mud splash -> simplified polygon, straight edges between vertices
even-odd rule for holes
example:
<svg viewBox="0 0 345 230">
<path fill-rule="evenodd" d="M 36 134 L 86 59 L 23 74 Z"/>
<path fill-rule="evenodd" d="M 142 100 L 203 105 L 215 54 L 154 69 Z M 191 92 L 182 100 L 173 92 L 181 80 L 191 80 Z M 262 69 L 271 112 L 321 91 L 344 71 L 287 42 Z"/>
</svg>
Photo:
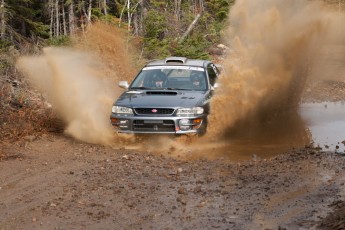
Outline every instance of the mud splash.
<svg viewBox="0 0 345 230">
<path fill-rule="evenodd" d="M 225 71 L 224 77 L 220 80 L 221 88 L 213 99 L 212 104 L 212 114 L 210 118 L 211 123 L 209 132 L 210 136 L 228 137 L 226 130 L 231 130 L 239 124 L 246 122 L 265 125 L 265 120 L 273 118 L 279 119 L 280 115 L 285 111 L 297 106 L 300 100 L 300 96 L 307 78 L 309 70 L 313 67 L 318 50 L 328 44 L 345 38 L 344 31 L 339 31 L 337 27 L 344 16 L 327 10 L 319 2 L 303 1 L 268 0 L 264 1 L 249 0 L 237 1 L 230 13 L 230 21 L 231 25 L 227 33 L 226 41 L 232 49 L 228 56 L 223 63 Z M 318 63 L 318 69 L 325 68 L 322 64 Z"/>
<path fill-rule="evenodd" d="M 97 54 L 106 68 L 103 70 L 103 74 L 113 81 L 117 85 L 118 81 L 123 80 L 132 81 L 137 72 L 135 65 L 137 62 L 139 66 L 141 61 L 134 59 L 137 57 L 135 47 L 133 47 L 134 41 L 128 39 L 129 36 L 122 30 L 114 26 L 100 22 L 96 22 L 89 26 L 85 34 L 82 36 L 75 38 L 75 48 Z"/>
<path fill-rule="evenodd" d="M 79 37 L 73 38 L 76 45 L 72 48 L 45 48 L 40 56 L 29 56 L 20 58 L 17 63 L 18 68 L 48 99 L 67 124 L 66 132 L 75 138 L 84 141 L 97 144 L 111 144 L 115 143 L 119 146 L 126 145 L 127 141 L 131 141 L 132 136 L 121 136 L 114 133 L 111 128 L 109 118 L 113 101 L 122 92 L 117 86 L 118 80 L 130 80 L 134 75 L 135 70 L 132 55 L 133 50 L 125 39 L 125 34 L 117 28 L 111 26 L 97 21 L 95 24 L 89 26 L 87 31 Z"/>
<path fill-rule="evenodd" d="M 18 60 L 17 65 L 18 69 L 25 74 L 40 91 L 47 95 L 48 100 L 51 102 L 58 112 L 68 125 L 66 131 L 69 134 L 78 139 L 93 143 L 106 143 L 110 141 L 112 137 L 112 133 L 109 124 L 109 116 L 105 116 L 109 111 L 116 93 L 112 84 L 106 79 L 102 77 L 102 64 L 94 56 L 89 53 L 78 52 L 74 50 L 65 48 L 45 48 L 42 55 L 38 57 L 23 57 Z"/>
<path fill-rule="evenodd" d="M 271 157 L 276 154 L 296 148 L 301 148 L 312 143 L 312 135 L 299 113 L 299 106 L 301 95 L 307 80 L 315 81 L 334 77 L 334 66 L 334 62 L 325 61 L 325 55 L 321 55 L 342 43 L 345 38 L 345 30 L 339 30 L 339 26 L 345 17 L 326 6 L 322 5 L 320 1 L 295 1 L 273 0 L 258 1 L 254 0 L 237 1 L 231 10 L 230 25 L 224 39 L 231 48 L 223 63 L 224 73 L 220 80 L 221 86 L 212 100 L 209 127 L 206 137 L 179 149 L 185 156 L 215 158 L 223 157 L 234 161 Z"/>
</svg>

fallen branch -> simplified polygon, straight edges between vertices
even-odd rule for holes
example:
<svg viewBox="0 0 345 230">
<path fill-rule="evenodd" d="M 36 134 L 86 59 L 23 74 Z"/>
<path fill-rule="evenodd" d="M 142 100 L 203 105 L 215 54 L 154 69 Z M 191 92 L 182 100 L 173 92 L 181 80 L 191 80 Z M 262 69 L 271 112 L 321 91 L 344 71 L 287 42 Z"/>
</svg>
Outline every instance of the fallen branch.
<svg viewBox="0 0 345 230">
<path fill-rule="evenodd" d="M 182 43 L 185 39 L 190 33 L 196 25 L 202 14 L 202 12 L 198 14 L 197 15 L 186 31 L 179 40 L 179 43 Z"/>
</svg>

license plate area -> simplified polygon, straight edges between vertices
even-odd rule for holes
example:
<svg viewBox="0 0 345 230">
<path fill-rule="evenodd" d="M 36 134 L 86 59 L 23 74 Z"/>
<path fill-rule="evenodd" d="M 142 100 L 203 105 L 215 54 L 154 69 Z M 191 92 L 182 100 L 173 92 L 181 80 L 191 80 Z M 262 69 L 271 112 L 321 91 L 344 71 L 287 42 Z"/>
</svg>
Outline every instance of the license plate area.
<svg viewBox="0 0 345 230">
<path fill-rule="evenodd" d="M 163 124 L 163 120 L 144 120 L 144 124 Z"/>
<path fill-rule="evenodd" d="M 133 123 L 133 129 L 134 131 L 151 132 L 156 132 L 154 133 L 161 132 L 175 132 L 175 124 L 173 120 L 134 120 Z"/>
</svg>

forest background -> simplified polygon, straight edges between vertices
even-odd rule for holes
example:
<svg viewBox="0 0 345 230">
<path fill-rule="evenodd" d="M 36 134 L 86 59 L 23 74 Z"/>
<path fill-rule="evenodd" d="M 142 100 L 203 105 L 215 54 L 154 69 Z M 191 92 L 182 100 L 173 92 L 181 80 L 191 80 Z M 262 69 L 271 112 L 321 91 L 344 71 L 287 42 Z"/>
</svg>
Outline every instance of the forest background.
<svg viewBox="0 0 345 230">
<path fill-rule="evenodd" d="M 99 20 L 127 29 L 131 36 L 140 38 L 144 55 L 149 58 L 163 57 L 169 55 L 191 56 L 197 58 L 208 58 L 207 47 L 219 41 L 221 31 L 224 26 L 230 7 L 234 2 L 234 0 L 120 0 L 84 0 L 79 1 L 73 0 L 1 0 L 0 20 L 0 46 L 2 50 L 11 45 L 20 48 L 26 43 L 35 44 L 40 47 L 48 45 L 66 45 L 69 41 L 71 36 L 81 32 L 85 32 L 90 24 Z M 187 37 L 186 31 L 195 19 L 195 27 L 192 33 Z"/>
</svg>

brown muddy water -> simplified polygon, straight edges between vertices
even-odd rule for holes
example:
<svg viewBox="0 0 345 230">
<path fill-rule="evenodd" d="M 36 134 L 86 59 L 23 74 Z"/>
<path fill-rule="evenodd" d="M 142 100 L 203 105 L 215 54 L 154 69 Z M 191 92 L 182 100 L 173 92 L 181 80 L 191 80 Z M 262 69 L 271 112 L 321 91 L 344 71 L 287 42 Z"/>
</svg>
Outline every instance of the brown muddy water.
<svg viewBox="0 0 345 230">
<path fill-rule="evenodd" d="M 302 104 L 299 108 L 297 112 L 291 111 L 284 111 L 275 118 L 261 123 L 248 121 L 243 122 L 239 127 L 231 131 L 221 140 L 212 140 L 212 137 L 207 136 L 208 140 L 202 139 L 185 148 L 189 150 L 184 151 L 184 155 L 191 158 L 197 158 L 202 157 L 214 159 L 221 158 L 232 161 L 237 162 L 252 160 L 268 159 L 282 153 L 287 152 L 293 149 L 303 148 L 307 146 L 313 146 L 322 151 L 334 151 L 340 153 L 345 153 L 345 137 L 345 102 L 339 102 L 335 103 L 327 102 L 322 103 L 314 103 Z"/>
<path fill-rule="evenodd" d="M 326 102 L 322 103 L 313 103 L 303 104 L 300 109 L 300 113 L 304 120 L 311 133 L 314 146 L 319 146 L 324 150 L 335 151 L 341 153 L 345 153 L 345 102 Z"/>
</svg>

